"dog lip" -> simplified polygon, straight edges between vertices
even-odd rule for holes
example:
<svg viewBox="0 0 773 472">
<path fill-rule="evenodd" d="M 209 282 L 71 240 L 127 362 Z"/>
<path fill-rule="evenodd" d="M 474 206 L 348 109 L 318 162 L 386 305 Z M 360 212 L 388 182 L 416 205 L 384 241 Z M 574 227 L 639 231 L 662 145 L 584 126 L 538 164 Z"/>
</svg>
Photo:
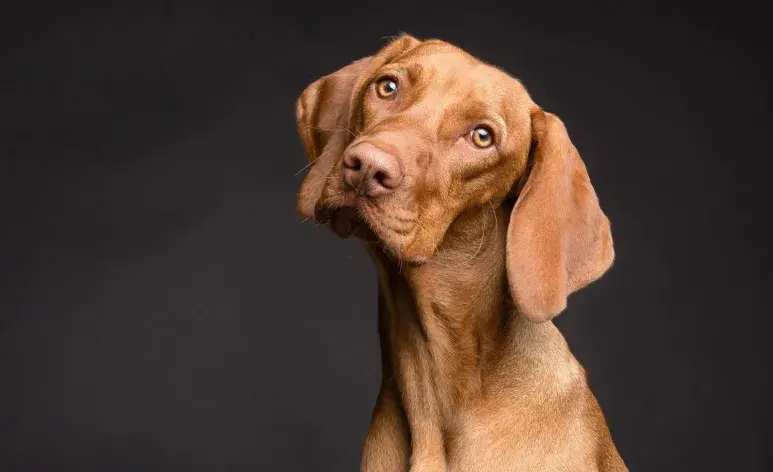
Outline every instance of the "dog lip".
<svg viewBox="0 0 773 472">
<path fill-rule="evenodd" d="M 358 198 L 350 204 L 338 207 L 334 207 L 326 205 L 318 205 L 315 218 L 318 222 L 329 225 L 332 230 L 340 237 L 344 239 L 354 236 L 376 246 L 389 257 L 412 267 L 420 267 L 428 262 L 428 258 L 406 258 L 380 235 L 377 225 L 372 224 L 364 207 L 369 203 L 367 198 Z"/>
</svg>

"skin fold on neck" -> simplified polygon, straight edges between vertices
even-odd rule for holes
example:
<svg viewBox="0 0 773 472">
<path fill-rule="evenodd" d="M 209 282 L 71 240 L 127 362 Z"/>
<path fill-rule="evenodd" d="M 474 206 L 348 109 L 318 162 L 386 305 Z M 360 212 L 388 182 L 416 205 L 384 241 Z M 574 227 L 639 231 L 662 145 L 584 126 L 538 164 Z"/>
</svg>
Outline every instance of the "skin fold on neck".
<svg viewBox="0 0 773 472">
<path fill-rule="evenodd" d="M 489 402 L 497 402 L 505 389 L 521 393 L 513 398 L 526 399 L 521 407 L 552 392 L 558 393 L 585 381 L 584 372 L 572 355 L 563 337 L 552 322 L 534 324 L 513 310 L 505 268 L 505 244 L 510 212 L 505 206 L 485 205 L 463 213 L 450 227 L 435 256 L 421 266 L 404 265 L 390 258 L 376 246 L 368 245 L 369 252 L 376 265 L 379 285 L 379 328 L 382 356 L 382 395 L 392 395 L 402 413 L 414 457 L 446 457 L 463 422 L 464 413 L 475 412 Z"/>
<path fill-rule="evenodd" d="M 453 412 L 466 402 L 484 395 L 487 375 L 495 365 L 505 343 L 508 318 L 508 296 L 505 272 L 505 241 L 508 213 L 499 208 L 485 205 L 467 212 L 459 217 L 449 229 L 435 257 L 420 266 L 407 266 L 391 259 L 376 247 L 369 246 L 369 251 L 376 264 L 379 283 L 379 314 L 383 375 L 387 381 L 396 380 L 412 430 L 424 421 L 439 427 L 453 421 Z"/>
</svg>

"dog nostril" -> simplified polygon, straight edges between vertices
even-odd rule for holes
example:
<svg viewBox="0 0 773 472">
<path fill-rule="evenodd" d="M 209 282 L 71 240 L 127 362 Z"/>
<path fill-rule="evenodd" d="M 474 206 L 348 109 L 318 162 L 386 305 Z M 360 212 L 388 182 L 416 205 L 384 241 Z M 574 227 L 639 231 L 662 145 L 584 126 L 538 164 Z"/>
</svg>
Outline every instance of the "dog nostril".
<svg viewBox="0 0 773 472">
<path fill-rule="evenodd" d="M 361 170 L 362 163 L 361 159 L 357 156 L 353 154 L 347 154 L 344 158 L 343 163 L 345 168 L 357 171 Z"/>
<path fill-rule="evenodd" d="M 388 178 L 387 174 L 381 171 L 377 171 L 374 175 L 373 177 L 376 182 L 382 186 L 386 187 L 385 182 Z"/>
</svg>

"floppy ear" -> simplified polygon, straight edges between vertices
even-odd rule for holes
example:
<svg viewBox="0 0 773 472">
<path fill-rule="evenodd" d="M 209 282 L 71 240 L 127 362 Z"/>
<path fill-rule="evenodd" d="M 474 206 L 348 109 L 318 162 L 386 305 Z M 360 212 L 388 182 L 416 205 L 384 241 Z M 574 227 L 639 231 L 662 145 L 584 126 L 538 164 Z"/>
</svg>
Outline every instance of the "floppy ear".
<svg viewBox="0 0 773 472">
<path fill-rule="evenodd" d="M 310 161 L 310 169 L 303 181 L 297 195 L 297 210 L 301 215 L 313 218 L 316 205 L 322 193 L 326 180 L 345 148 L 357 133 L 360 121 L 359 106 L 371 76 L 377 69 L 421 42 L 409 35 L 403 34 L 385 46 L 376 55 L 358 60 L 335 72 L 319 79 L 306 88 L 296 102 L 296 115 L 298 131 L 306 153 Z"/>
<path fill-rule="evenodd" d="M 310 169 L 303 181 L 297 195 L 297 211 L 305 217 L 313 217 L 316 204 L 321 195 L 326 178 L 330 173 L 336 161 L 336 157 L 340 155 L 349 139 L 347 128 L 354 88 L 359 78 L 365 71 L 370 61 L 370 56 L 356 61 L 337 71 L 321 78 L 309 85 L 296 101 L 296 116 L 298 131 L 306 153 L 310 161 Z"/>
<path fill-rule="evenodd" d="M 601 277 L 612 265 L 614 257 L 613 245 L 609 221 L 602 211 L 585 166 L 559 118 L 538 108 L 532 114 L 532 135 L 531 170 L 512 211 L 507 234 L 506 262 L 511 294 L 517 310 L 533 322 L 546 322 L 564 310 L 569 295 Z"/>
</svg>

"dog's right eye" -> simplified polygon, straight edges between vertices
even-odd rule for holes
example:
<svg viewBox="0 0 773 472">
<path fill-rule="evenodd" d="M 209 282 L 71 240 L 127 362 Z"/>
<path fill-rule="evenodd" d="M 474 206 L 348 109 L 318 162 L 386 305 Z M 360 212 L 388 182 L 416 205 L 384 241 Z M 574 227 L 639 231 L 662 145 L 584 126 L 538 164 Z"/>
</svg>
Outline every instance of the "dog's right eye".
<svg viewBox="0 0 773 472">
<path fill-rule="evenodd" d="M 474 145 L 479 148 L 484 149 L 490 147 L 493 143 L 493 136 L 491 132 L 487 127 L 483 126 L 479 126 L 470 131 L 470 139 Z"/>
<path fill-rule="evenodd" d="M 388 78 L 383 78 L 377 82 L 376 87 L 376 92 L 379 97 L 383 99 L 389 97 L 393 95 L 397 92 L 398 88 L 398 84 L 394 79 Z"/>
</svg>

